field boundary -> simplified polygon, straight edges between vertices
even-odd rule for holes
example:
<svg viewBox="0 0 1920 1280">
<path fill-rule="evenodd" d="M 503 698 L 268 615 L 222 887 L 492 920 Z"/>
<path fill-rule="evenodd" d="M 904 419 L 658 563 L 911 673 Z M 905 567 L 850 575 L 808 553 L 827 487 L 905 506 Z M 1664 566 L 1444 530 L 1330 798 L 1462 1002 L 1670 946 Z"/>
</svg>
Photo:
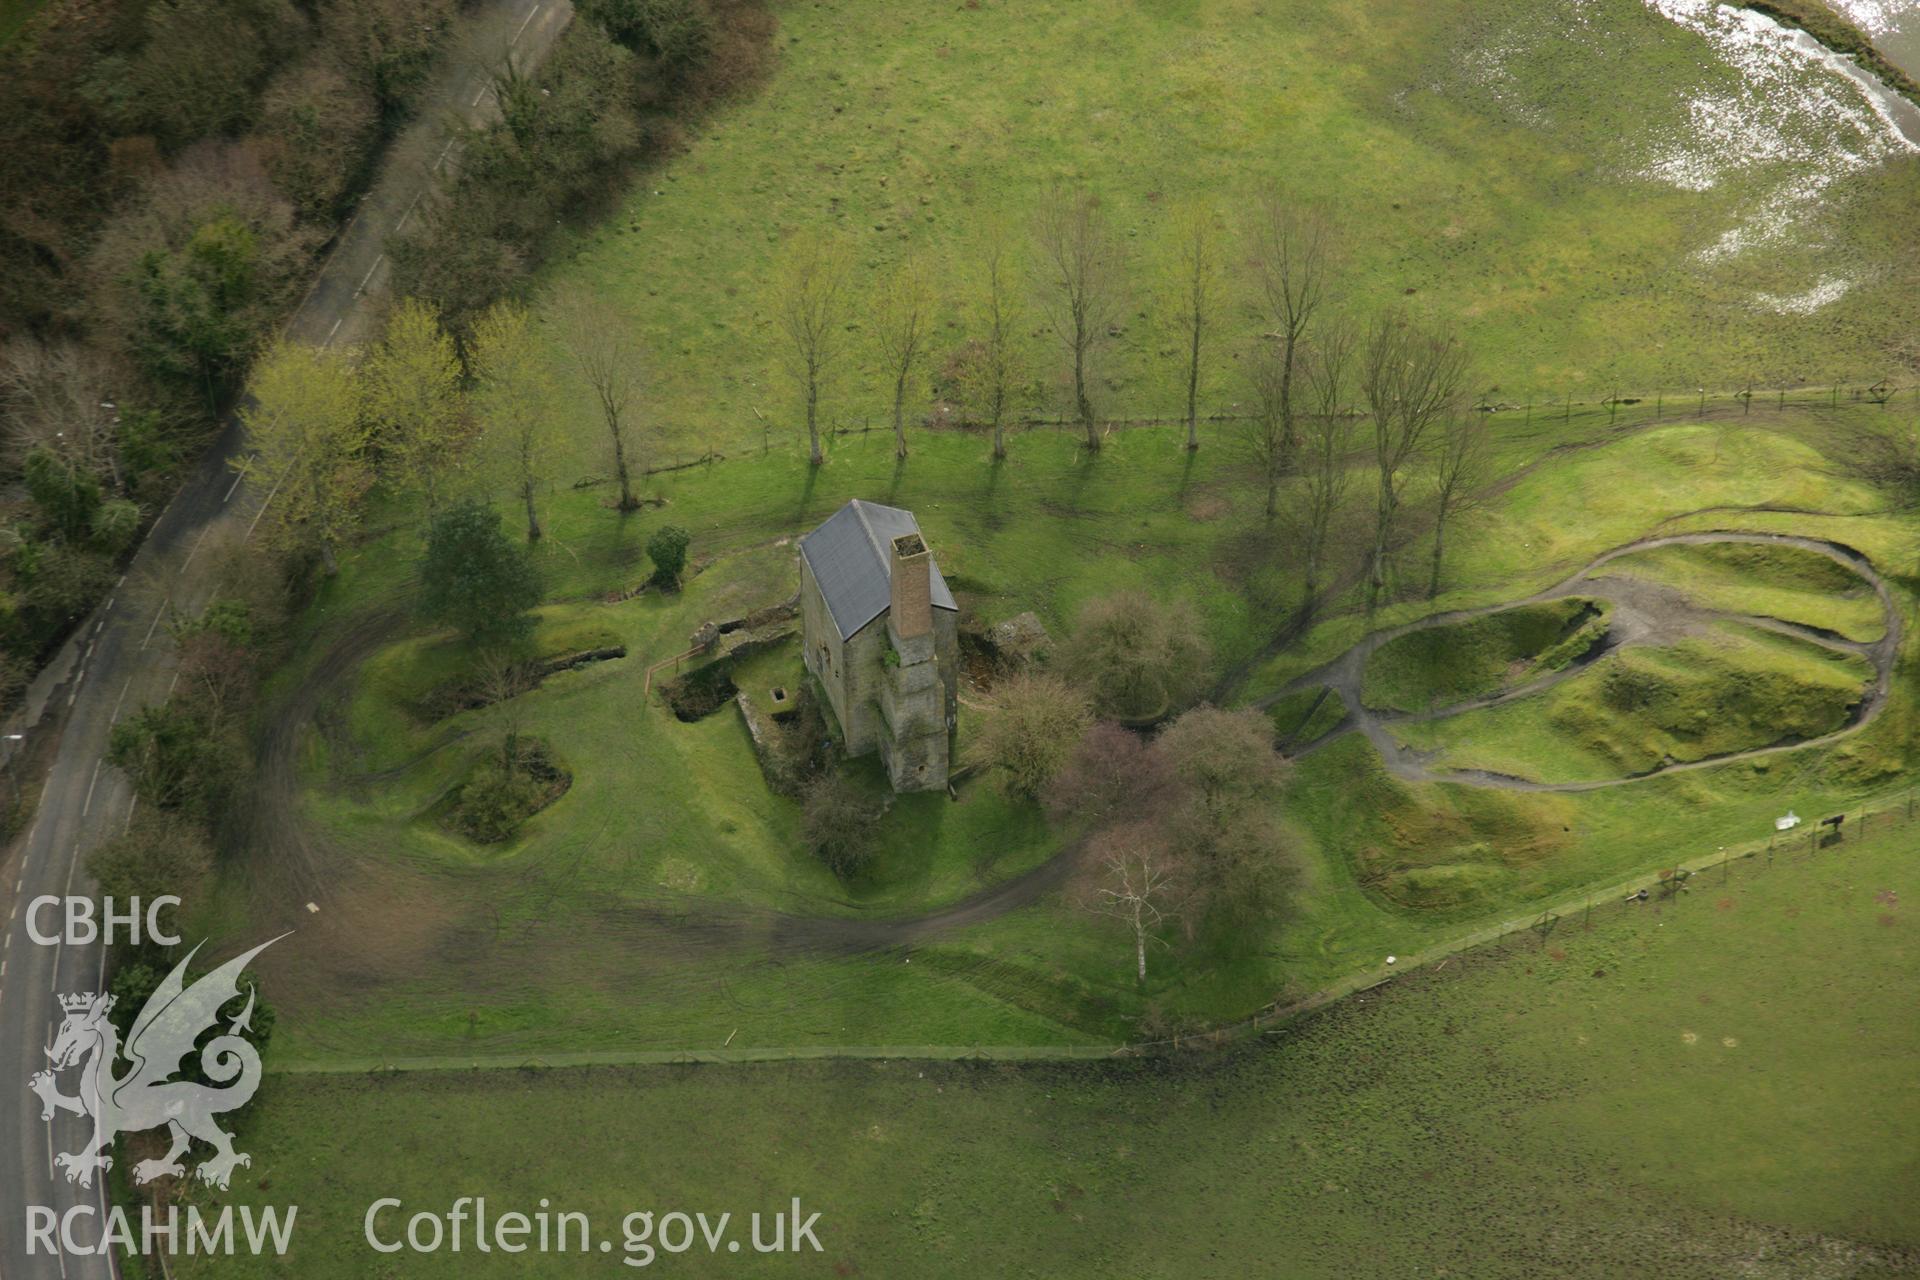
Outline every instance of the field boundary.
<svg viewBox="0 0 1920 1280">
<path fill-rule="evenodd" d="M 1433 967 L 1466 952 L 1509 944 L 1519 934 L 1536 934 L 1542 947 L 1559 921 L 1591 913 L 1595 907 L 1618 909 L 1688 893 L 1692 881 L 1718 870 L 1728 883 L 1734 863 L 1763 857 L 1770 868 L 1775 858 L 1816 861 L 1824 845 L 1837 844 L 1831 856 L 1844 857 L 1847 845 L 1891 825 L 1910 825 L 1919 814 L 1920 789 L 1907 783 L 1841 811 L 1855 825 L 1841 838 L 1844 820 L 1830 836 L 1822 833 L 1828 822 L 1814 819 L 1787 833 L 1717 848 L 1711 853 L 1562 897 L 1550 904 L 1470 929 L 1432 947 L 1363 969 L 1300 998 L 1272 1003 L 1241 1019 L 1171 1037 L 1146 1041 L 1043 1045 L 927 1045 L 777 1046 L 592 1051 L 550 1054 L 446 1055 L 318 1059 L 266 1065 L 269 1075 L 399 1074 L 442 1071 L 541 1071 L 599 1066 L 714 1065 L 803 1060 L 1082 1061 L 1134 1057 L 1195 1049 L 1217 1049 L 1242 1039 L 1283 1033 L 1297 1020 L 1346 998 L 1390 983 L 1399 975 Z"/>
</svg>

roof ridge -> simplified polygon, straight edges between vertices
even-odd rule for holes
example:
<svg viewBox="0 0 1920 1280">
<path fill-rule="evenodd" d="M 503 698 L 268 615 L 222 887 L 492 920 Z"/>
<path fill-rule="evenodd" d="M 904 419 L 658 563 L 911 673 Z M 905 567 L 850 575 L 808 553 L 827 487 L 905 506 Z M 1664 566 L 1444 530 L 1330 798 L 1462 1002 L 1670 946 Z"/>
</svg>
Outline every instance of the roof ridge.
<svg viewBox="0 0 1920 1280">
<path fill-rule="evenodd" d="M 881 545 L 867 517 L 866 509 L 869 504 L 858 498 L 851 498 L 848 503 L 852 508 L 870 547 L 874 552 L 880 564 L 882 573 L 890 582 L 891 570 L 890 559 Z"/>
</svg>

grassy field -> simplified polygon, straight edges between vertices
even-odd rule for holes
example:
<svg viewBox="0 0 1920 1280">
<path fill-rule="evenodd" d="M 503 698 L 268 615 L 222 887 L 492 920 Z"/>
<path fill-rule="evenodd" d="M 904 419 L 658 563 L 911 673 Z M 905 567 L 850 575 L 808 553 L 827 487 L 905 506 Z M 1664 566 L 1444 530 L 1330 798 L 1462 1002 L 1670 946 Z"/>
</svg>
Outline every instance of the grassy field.
<svg viewBox="0 0 1920 1280">
<path fill-rule="evenodd" d="M 1084 599 L 1125 586 L 1193 601 L 1214 654 L 1214 674 L 1245 668 L 1235 701 L 1338 654 L 1365 626 L 1354 598 L 1270 661 L 1259 655 L 1290 617 L 1300 589 L 1284 526 L 1263 525 L 1258 487 L 1224 433 L 1188 456 L 1168 431 L 1123 431 L 1090 463 L 1064 432 L 1022 434 L 1009 464 L 993 467 L 978 436 L 925 432 L 905 466 L 896 466 L 883 433 L 847 437 L 817 473 L 786 449 L 649 478 L 647 491 L 666 505 L 621 521 L 597 488 L 553 493 L 541 559 L 549 584 L 537 645 L 549 654 L 620 642 L 629 656 L 559 675 L 509 704 L 444 717 L 429 709 L 460 655 L 404 618 L 419 534 L 396 524 L 355 553 L 306 616 L 301 658 L 277 682 L 281 698 L 311 687 L 326 654 L 398 609 L 358 670 L 321 683 L 316 728 L 302 737 L 297 813 L 320 849 L 321 914 L 290 911 L 313 895 L 280 854 L 233 863 L 208 928 L 225 933 L 283 920 L 301 930 L 265 958 L 285 1055 L 301 1061 L 681 1047 L 1075 1043 L 1130 1038 L 1144 1027 L 1233 1018 L 1453 936 L 1464 927 L 1763 833 L 1785 808 L 1826 812 L 1897 784 L 1915 732 L 1910 665 L 1902 668 L 1893 705 L 1867 730 L 1833 746 L 1576 796 L 1515 794 L 1393 778 L 1365 742 L 1350 737 L 1297 761 L 1284 809 L 1301 873 L 1292 910 L 1266 948 L 1231 960 L 1179 950 L 1158 954 L 1148 991 L 1135 991 L 1120 930 L 1052 893 L 1023 909 L 921 939 L 910 952 L 853 958 L 783 949 L 794 922 L 917 916 L 1014 878 L 1057 849 L 1037 813 L 976 780 L 956 804 L 924 795 L 899 802 L 881 825 L 886 851 L 873 877 L 841 886 L 802 851 L 796 805 L 767 792 L 734 708 L 687 724 L 642 690 L 644 667 L 680 652 L 701 620 L 739 616 L 794 589 L 792 539 L 855 494 L 913 507 L 965 608 L 989 622 L 1032 608 L 1058 633 Z M 1636 536 L 1686 527 L 1790 528 L 1855 544 L 1893 572 L 1920 559 L 1914 525 L 1866 488 L 1836 478 L 1825 454 L 1872 407 L 1663 423 L 1598 414 L 1550 424 L 1496 417 L 1499 464 L 1512 478 L 1458 529 L 1442 597 L 1388 603 L 1375 625 L 1526 597 Z M 545 740 L 574 778 L 571 790 L 507 845 L 474 846 L 445 829 L 442 798 L 511 725 Z M 1741 693 L 1749 658 L 1794 666 L 1825 715 L 1860 677 L 1772 636 L 1740 635 L 1711 680 L 1677 685 L 1701 707 Z M 609 600 L 645 577 L 645 537 L 666 520 L 692 529 L 697 570 L 683 593 Z M 1531 739 L 1500 724 L 1448 748 L 1525 754 L 1531 743 L 1593 768 L 1594 743 L 1543 720 L 1533 702 Z M 1633 749 L 1672 750 L 1672 730 L 1617 717 L 1602 728 Z M 1805 577 L 1786 573 L 1778 590 L 1812 608 Z M 1342 536 L 1339 571 L 1355 572 L 1360 539 Z M 1315 737 L 1339 718 L 1323 703 L 1303 726 Z M 1635 653 L 1683 670 L 1692 659 Z M 1308 718 L 1310 699 L 1275 707 Z"/>
<path fill-rule="evenodd" d="M 1096 189 L 1132 257 L 1126 313 L 1097 387 L 1101 410 L 1124 418 L 1176 412 L 1185 406 L 1168 264 L 1175 218 L 1198 203 L 1236 236 L 1265 183 L 1334 207 L 1346 232 L 1338 292 L 1355 313 L 1397 303 L 1460 327 L 1476 355 L 1477 389 L 1510 403 L 1629 393 L 1911 376 L 1920 299 L 1920 159 L 1842 75 L 1706 6 L 1675 21 L 1638 0 L 1445 0 L 1435 3 L 1147 0 L 1092 6 L 1060 0 L 924 6 L 836 0 L 779 7 L 781 63 L 764 92 L 720 112 L 601 225 L 564 248 L 550 283 L 597 291 L 627 309 L 653 367 L 648 411 L 661 449 L 676 456 L 759 443 L 764 413 L 781 444 L 795 439 L 798 401 L 784 380 L 771 289 L 786 242 L 799 230 L 831 230 L 851 245 L 857 297 L 911 253 L 934 261 L 943 297 L 927 369 L 936 369 L 975 331 L 980 251 L 995 227 L 1021 240 L 1040 194 L 1058 178 Z M 883 421 L 889 389 L 856 302 L 826 412 L 838 422 Z M 1253 314 L 1240 250 L 1227 261 L 1231 296 L 1202 403 L 1223 412 L 1249 400 L 1230 353 L 1271 326 Z M 1024 318 L 1039 376 L 1038 412 L 1057 412 L 1060 391 L 1038 315 Z M 586 394 L 569 399 L 581 474 L 602 466 Z"/>
<path fill-rule="evenodd" d="M 610 1275 L 620 1270 L 622 1215 L 638 1210 L 749 1214 L 803 1199 L 825 1252 L 794 1258 L 660 1255 L 658 1269 L 680 1275 L 1084 1276 L 1619 1277 L 1863 1280 L 1920 1273 L 1919 1116 L 1910 1075 L 1920 1041 L 1910 993 L 1920 970 L 1913 826 L 1860 843 L 1751 860 L 1703 876 L 1675 900 L 1597 907 L 1592 916 L 1403 978 L 1254 1046 L 1162 1062 L 1011 1066 L 892 1062 L 313 1077 L 270 1074 L 239 1143 L 255 1160 L 233 1201 L 300 1205 L 295 1252 L 282 1261 L 176 1259 L 175 1276 Z M 586 1212 L 612 1256 L 375 1255 L 361 1242 L 362 1215 L 379 1196 L 442 1214 L 456 1195 L 486 1195 L 490 1213 L 551 1207 Z"/>
</svg>

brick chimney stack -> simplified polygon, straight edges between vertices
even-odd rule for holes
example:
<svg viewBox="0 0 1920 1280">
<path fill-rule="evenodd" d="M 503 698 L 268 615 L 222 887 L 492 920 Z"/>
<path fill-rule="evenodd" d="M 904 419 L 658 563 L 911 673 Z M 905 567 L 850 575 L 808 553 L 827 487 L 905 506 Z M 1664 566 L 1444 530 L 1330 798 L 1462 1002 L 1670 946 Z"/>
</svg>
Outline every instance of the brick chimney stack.
<svg viewBox="0 0 1920 1280">
<path fill-rule="evenodd" d="M 930 579 L 930 554 L 920 534 L 910 533 L 894 538 L 891 547 L 890 582 L 890 624 L 896 635 L 905 640 L 930 635 L 933 627 Z"/>
</svg>

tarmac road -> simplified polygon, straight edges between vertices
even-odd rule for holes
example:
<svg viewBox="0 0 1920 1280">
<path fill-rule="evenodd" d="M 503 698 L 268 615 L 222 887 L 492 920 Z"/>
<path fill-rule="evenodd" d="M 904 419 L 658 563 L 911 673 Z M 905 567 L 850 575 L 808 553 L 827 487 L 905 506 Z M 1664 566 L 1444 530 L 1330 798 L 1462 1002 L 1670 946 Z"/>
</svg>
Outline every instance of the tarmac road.
<svg viewBox="0 0 1920 1280">
<path fill-rule="evenodd" d="M 155 524 L 117 588 L 70 642 L 31 694 L 29 718 L 7 726 L 9 732 L 59 737 L 30 832 L 0 891 L 9 912 L 0 951 L 0 1280 L 87 1280 L 118 1276 L 117 1259 L 89 1252 L 29 1252 L 28 1207 L 43 1206 L 58 1214 L 89 1205 L 96 1216 L 75 1215 L 71 1236 L 84 1246 L 99 1241 L 106 1200 L 102 1175 L 87 1189 L 69 1181 L 54 1163 L 56 1154 L 81 1148 L 91 1122 L 64 1112 L 48 1122 L 27 1081 L 47 1066 L 46 1053 L 63 1016 L 59 995 L 101 990 L 106 953 L 101 945 L 36 944 L 28 933 L 28 904 L 40 896 L 86 895 L 91 889 L 82 864 L 86 850 L 127 828 L 135 801 L 127 779 L 103 760 L 117 718 L 169 695 L 175 675 L 164 619 L 171 613 L 193 614 L 207 602 L 208 539 L 248 537 L 271 496 L 270 484 L 241 482 L 229 464 L 241 449 L 238 425 L 230 419 L 224 433 Z M 457 158 L 456 127 L 493 118 L 492 78 L 508 55 L 523 72 L 540 63 L 572 16 L 571 0 L 481 0 L 463 23 L 434 90 L 383 160 L 379 178 L 339 237 L 308 295 L 287 324 L 289 336 L 320 344 L 348 344 L 370 336 L 390 271 L 385 251 L 388 235 L 407 226 L 434 180 Z M 224 958 L 238 949 L 234 939 L 210 939 L 206 958 Z M 41 934 L 61 932 L 56 911 L 38 917 Z M 61 1079 L 63 1092 L 77 1089 L 76 1071 Z M 188 1174 L 205 1148 L 187 1156 Z"/>
</svg>

